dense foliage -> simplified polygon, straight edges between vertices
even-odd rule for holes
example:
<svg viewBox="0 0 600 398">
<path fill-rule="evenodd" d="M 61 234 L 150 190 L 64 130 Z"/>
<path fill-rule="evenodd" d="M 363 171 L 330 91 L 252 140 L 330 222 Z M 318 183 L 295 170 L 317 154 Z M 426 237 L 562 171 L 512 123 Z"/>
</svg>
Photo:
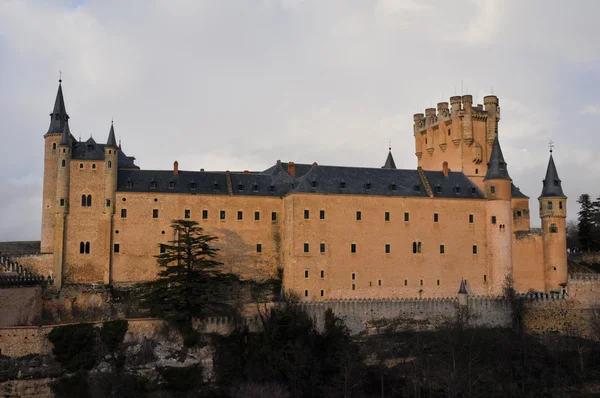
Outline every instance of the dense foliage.
<svg viewBox="0 0 600 398">
<path fill-rule="evenodd" d="M 205 234 L 196 221 L 186 220 L 174 220 L 171 224 L 177 238 L 161 246 L 161 253 L 156 257 L 161 269 L 156 280 L 148 283 L 148 291 L 142 298 L 141 304 L 150 311 L 151 315 L 164 319 L 177 326 L 184 336 L 185 344 L 189 346 L 197 342 L 197 336 L 192 327 L 192 318 L 216 313 L 220 314 L 231 311 L 230 306 L 226 304 L 227 300 L 224 286 L 238 280 L 235 275 L 223 272 L 219 261 L 214 259 L 218 250 L 213 246 L 216 237 Z"/>
<path fill-rule="evenodd" d="M 96 362 L 97 355 L 96 350 L 96 333 L 93 324 L 75 324 L 73 325 L 60 326 L 53 328 L 48 337 L 54 346 L 53 353 L 58 361 L 68 370 L 73 372 L 83 370 L 88 370 L 92 368 Z"/>
</svg>

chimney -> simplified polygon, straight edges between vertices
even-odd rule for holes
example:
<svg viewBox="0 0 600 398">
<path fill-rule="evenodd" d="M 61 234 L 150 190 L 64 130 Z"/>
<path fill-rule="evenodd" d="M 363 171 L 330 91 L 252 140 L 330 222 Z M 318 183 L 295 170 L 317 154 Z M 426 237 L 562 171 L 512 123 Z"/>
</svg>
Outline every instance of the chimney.
<svg viewBox="0 0 600 398">
<path fill-rule="evenodd" d="M 448 162 L 444 161 L 446 162 L 443 162 L 443 173 L 445 177 L 448 177 L 448 173 L 449 171 L 448 166 Z"/>
<path fill-rule="evenodd" d="M 178 163 L 176 160 L 173 165 L 173 173 L 174 175 L 178 175 L 179 171 L 178 167 Z"/>
<path fill-rule="evenodd" d="M 249 170 L 244 170 L 244 174 L 249 174 Z"/>
<path fill-rule="evenodd" d="M 318 166 L 318 163 L 317 162 L 313 162 L 312 165 L 312 167 Z"/>
<path fill-rule="evenodd" d="M 293 162 L 288 162 L 288 174 L 289 174 L 293 177 L 295 177 L 295 163 Z"/>
</svg>

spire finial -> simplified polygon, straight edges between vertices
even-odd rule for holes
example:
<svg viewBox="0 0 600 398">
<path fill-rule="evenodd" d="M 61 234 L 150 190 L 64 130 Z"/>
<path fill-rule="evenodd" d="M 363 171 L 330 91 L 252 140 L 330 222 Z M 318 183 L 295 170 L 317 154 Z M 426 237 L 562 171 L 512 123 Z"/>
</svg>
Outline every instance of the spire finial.
<svg viewBox="0 0 600 398">
<path fill-rule="evenodd" d="M 549 152 L 552 153 L 553 153 L 554 144 L 552 140 L 550 140 L 548 146 L 549 144 Z"/>
<path fill-rule="evenodd" d="M 391 140 L 389 140 L 389 149 L 390 153 L 392 148 L 391 147 Z"/>
<path fill-rule="evenodd" d="M 62 83 L 62 70 L 59 70 L 59 83 Z"/>
</svg>

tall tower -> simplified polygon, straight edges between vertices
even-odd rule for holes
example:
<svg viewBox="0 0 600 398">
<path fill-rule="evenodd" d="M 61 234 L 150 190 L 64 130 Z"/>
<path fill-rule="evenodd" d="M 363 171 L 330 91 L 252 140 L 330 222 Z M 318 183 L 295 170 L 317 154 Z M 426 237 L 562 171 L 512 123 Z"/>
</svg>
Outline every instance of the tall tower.
<svg viewBox="0 0 600 398">
<path fill-rule="evenodd" d="M 109 285 L 112 281 L 113 247 L 113 243 L 112 239 L 113 235 L 114 214 L 117 184 L 118 156 L 118 147 L 115 135 L 112 121 L 106 145 L 104 149 L 105 172 L 104 179 L 104 220 L 107 224 L 106 245 L 109 249 L 109 255 L 104 274 L 104 283 Z"/>
<path fill-rule="evenodd" d="M 540 216 L 542 222 L 545 277 L 545 288 L 546 292 L 555 290 L 560 291 L 567 281 L 567 259 L 566 236 L 566 205 L 567 198 L 563 192 L 561 184 L 553 158 L 551 148 L 549 161 L 541 195 L 538 197 L 539 202 Z"/>
<path fill-rule="evenodd" d="M 51 120 L 48 131 L 44 136 L 45 141 L 44 162 L 42 213 L 41 248 L 41 253 L 53 253 L 54 249 L 54 230 L 56 206 L 56 183 L 58 159 L 58 147 L 64 130 L 69 117 L 66 111 L 63 95 L 62 86 L 62 80 L 59 80 L 59 84 L 54 106 L 52 113 L 50 115 Z"/>
<path fill-rule="evenodd" d="M 64 263 L 64 253 L 66 244 L 65 239 L 65 233 L 66 219 L 69 213 L 70 172 L 72 153 L 71 136 L 68 121 L 65 121 L 63 130 L 59 144 L 57 148 L 56 180 L 56 193 L 54 207 L 56 209 L 54 227 L 54 249 L 53 247 L 54 259 L 53 270 L 55 282 L 55 286 L 58 288 L 62 287 Z"/>
<path fill-rule="evenodd" d="M 485 195 L 488 200 L 486 207 L 487 212 L 486 227 L 488 260 L 491 285 L 488 293 L 495 295 L 501 295 L 507 276 L 512 275 L 512 220 L 511 197 L 511 185 L 512 181 L 507 170 L 507 166 L 497 136 L 493 140 L 491 155 L 487 167 L 487 172 L 484 179 L 484 187 Z"/>
</svg>

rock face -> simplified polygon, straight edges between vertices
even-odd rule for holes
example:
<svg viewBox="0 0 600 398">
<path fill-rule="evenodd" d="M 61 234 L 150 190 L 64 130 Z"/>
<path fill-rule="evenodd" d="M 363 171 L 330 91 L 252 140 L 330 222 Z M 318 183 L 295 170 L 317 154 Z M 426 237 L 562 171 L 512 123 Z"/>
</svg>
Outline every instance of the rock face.
<svg viewBox="0 0 600 398">
<path fill-rule="evenodd" d="M 48 385 L 55 379 L 45 378 L 43 379 L 19 380 L 12 380 L 0 383 L 0 396 L 5 397 L 53 397 L 54 395 Z"/>
</svg>

